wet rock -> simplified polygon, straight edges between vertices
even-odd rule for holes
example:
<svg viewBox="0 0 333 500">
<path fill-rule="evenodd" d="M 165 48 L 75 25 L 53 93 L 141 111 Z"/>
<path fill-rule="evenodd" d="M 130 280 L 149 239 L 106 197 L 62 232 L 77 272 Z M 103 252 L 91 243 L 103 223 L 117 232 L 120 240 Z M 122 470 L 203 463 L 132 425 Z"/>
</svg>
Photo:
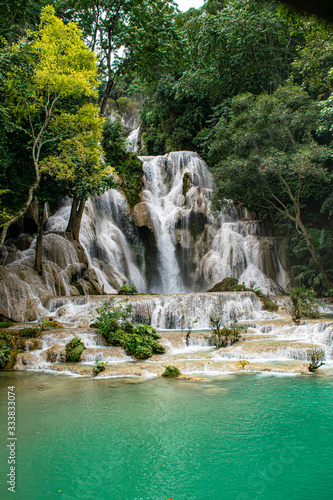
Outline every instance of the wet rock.
<svg viewBox="0 0 333 500">
<path fill-rule="evenodd" d="M 47 354 L 47 360 L 48 362 L 57 363 L 62 362 L 62 363 L 66 362 L 66 347 L 60 344 L 56 344 L 54 345 L 48 349 Z"/>
<path fill-rule="evenodd" d="M 150 209 L 148 203 L 144 202 L 139 202 L 141 203 L 136 204 L 133 209 L 133 220 L 136 226 L 140 227 L 145 226 L 147 226 L 150 230 L 154 231 L 154 225 L 151 216 Z"/>
<path fill-rule="evenodd" d="M 33 351 L 31 352 L 26 352 L 18 354 L 16 358 L 16 363 L 13 370 L 18 370 L 35 369 L 39 368 L 44 367 L 47 361 L 47 352 L 45 351 L 39 352 L 37 353 Z"/>
</svg>

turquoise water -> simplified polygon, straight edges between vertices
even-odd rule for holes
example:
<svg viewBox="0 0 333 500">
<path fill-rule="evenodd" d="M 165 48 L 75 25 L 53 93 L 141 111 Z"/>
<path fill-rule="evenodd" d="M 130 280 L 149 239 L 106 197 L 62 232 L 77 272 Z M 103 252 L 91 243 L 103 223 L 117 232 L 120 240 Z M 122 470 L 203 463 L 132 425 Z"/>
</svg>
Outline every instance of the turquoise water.
<svg viewBox="0 0 333 500">
<path fill-rule="evenodd" d="M 1 498 L 36 499 L 62 499 L 165 500 L 169 498 L 176 500 L 254 500 L 259 499 L 282 500 L 324 500 L 332 498 L 333 380 L 324 376 L 281 377 L 241 374 L 198 382 L 156 379 L 135 383 L 124 380 L 74 378 L 58 375 L 13 372 L 0 374 L 1 399 L 0 418 L 1 445 L 0 458 Z M 16 494 L 7 492 L 6 477 L 8 471 L 6 442 L 7 385 L 16 385 L 17 411 L 17 481 Z"/>
</svg>

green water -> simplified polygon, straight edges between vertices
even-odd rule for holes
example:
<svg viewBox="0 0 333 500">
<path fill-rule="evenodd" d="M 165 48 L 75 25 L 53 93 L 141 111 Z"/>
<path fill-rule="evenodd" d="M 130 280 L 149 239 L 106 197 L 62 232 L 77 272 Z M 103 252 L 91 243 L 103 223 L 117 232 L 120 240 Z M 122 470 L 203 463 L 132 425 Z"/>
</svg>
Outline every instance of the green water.
<svg viewBox="0 0 333 500">
<path fill-rule="evenodd" d="M 165 500 L 170 497 L 175 500 L 253 500 L 257 499 L 286 500 L 332 499 L 333 380 L 324 376 L 280 377 L 240 374 L 195 383 L 185 381 L 156 379 L 138 383 L 111 379 L 99 380 L 42 374 L 13 372 L 0 374 L 1 397 L 0 420 L 1 443 L 0 460 L 1 498 L 34 499 L 62 499 Z M 16 385 L 17 409 L 17 485 L 15 494 L 8 492 L 5 482 L 8 471 L 6 441 L 6 402 L 8 385 Z"/>
</svg>

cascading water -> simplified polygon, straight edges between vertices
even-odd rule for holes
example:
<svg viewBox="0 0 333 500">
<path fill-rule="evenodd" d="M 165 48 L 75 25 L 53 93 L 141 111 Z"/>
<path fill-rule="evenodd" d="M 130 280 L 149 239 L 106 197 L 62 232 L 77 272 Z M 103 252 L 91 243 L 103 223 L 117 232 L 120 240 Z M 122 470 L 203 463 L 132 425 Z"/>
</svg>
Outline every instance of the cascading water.
<svg viewBox="0 0 333 500">
<path fill-rule="evenodd" d="M 78 293 L 72 282 L 80 281 L 85 293 L 89 293 L 86 277 L 93 281 L 102 293 L 115 293 L 124 283 L 134 283 L 140 292 L 172 293 L 181 292 L 202 292 L 224 278 L 232 276 L 249 285 L 259 286 L 264 292 L 277 293 L 289 287 L 290 279 L 283 240 L 262 235 L 261 223 L 242 216 L 232 202 L 228 213 L 215 219 L 210 212 L 210 199 L 213 185 L 211 175 L 206 164 L 195 152 L 176 152 L 156 157 L 142 157 L 144 187 L 140 202 L 130 211 L 125 197 L 120 191 L 112 189 L 106 193 L 87 202 L 81 225 L 80 241 L 85 253 L 86 264 L 79 260 L 72 243 L 63 237 L 70 214 L 70 200 L 65 200 L 62 207 L 47 221 L 44 243 L 44 275 L 41 279 L 32 272 L 35 240 L 27 251 L 7 252 L 5 246 L 2 256 L 4 274 L 0 286 L 0 295 L 5 305 L 2 314 L 10 316 L 24 289 L 26 298 L 47 295 L 70 295 Z M 81 271 L 85 266 L 88 273 L 83 280 Z M 138 130 L 132 144 L 136 147 Z"/>
<path fill-rule="evenodd" d="M 248 220 L 242 220 L 233 204 L 230 205 L 229 213 L 216 219 L 210 215 L 210 198 L 213 186 L 211 176 L 206 164 L 194 152 L 178 152 L 158 157 L 142 157 L 144 188 L 141 202 L 130 212 L 125 197 L 119 192 L 112 190 L 88 203 L 83 220 L 80 240 L 88 255 L 90 265 L 96 269 L 100 285 L 108 292 L 126 282 L 134 283 L 141 292 L 171 293 L 195 291 L 204 291 L 227 276 L 233 276 L 249 285 L 253 283 L 268 292 L 279 292 L 289 286 L 290 276 L 281 263 L 282 241 L 277 238 L 261 237 L 259 222 Z M 49 222 L 50 229 L 55 230 L 51 218 Z M 61 228 L 64 229 L 68 213 Z"/>
</svg>

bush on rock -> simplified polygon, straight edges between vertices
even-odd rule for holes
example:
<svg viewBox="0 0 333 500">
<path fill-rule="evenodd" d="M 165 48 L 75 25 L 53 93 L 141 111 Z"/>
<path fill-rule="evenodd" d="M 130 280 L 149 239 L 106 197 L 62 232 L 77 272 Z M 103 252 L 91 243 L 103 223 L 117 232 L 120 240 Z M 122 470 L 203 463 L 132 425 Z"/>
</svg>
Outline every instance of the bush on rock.
<svg viewBox="0 0 333 500">
<path fill-rule="evenodd" d="M 168 366 L 167 366 L 163 374 L 161 375 L 164 377 L 175 378 L 180 376 L 181 374 L 181 373 L 178 368 L 170 365 Z"/>
<path fill-rule="evenodd" d="M 75 338 L 70 341 L 70 342 L 66 344 L 66 360 L 69 362 L 78 362 L 84 349 L 86 349 L 85 345 L 84 344 L 81 340 L 80 338 Z"/>
<path fill-rule="evenodd" d="M 133 284 L 129 285 L 125 284 L 126 285 L 122 285 L 118 292 L 118 295 L 134 295 L 138 294 L 138 291 L 135 285 Z"/>
<path fill-rule="evenodd" d="M 161 354 L 165 352 L 164 347 L 159 344 L 156 340 L 160 338 L 156 330 L 150 325 L 139 323 L 135 326 L 129 321 L 132 310 L 132 305 L 119 302 L 112 298 L 103 302 L 103 305 L 96 310 L 100 314 L 95 320 L 94 325 L 107 341 L 111 345 L 123 347 L 125 351 L 128 355 L 133 356 L 138 359 L 146 359 L 150 357 L 154 354 Z"/>
</svg>

